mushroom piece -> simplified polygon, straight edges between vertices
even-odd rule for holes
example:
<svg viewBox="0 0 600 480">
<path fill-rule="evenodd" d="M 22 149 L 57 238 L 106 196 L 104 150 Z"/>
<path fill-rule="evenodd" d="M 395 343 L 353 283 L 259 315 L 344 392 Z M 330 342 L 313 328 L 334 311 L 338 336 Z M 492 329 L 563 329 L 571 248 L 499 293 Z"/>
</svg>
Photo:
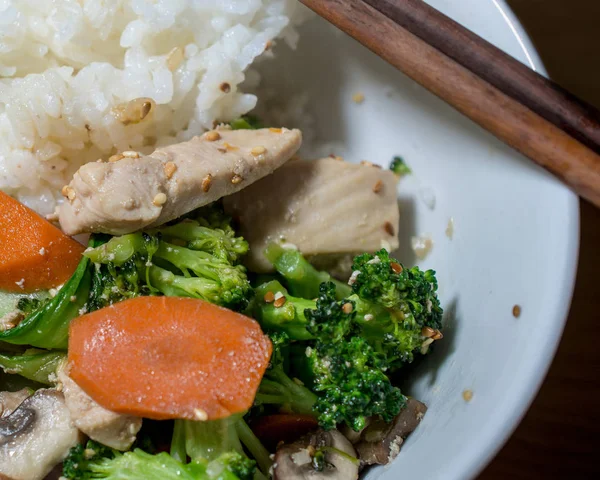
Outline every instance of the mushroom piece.
<svg viewBox="0 0 600 480">
<path fill-rule="evenodd" d="M 0 393 L 0 419 L 9 415 L 27 398 L 32 394 L 32 390 L 25 388 L 18 391 L 12 392 L 4 391 Z"/>
<path fill-rule="evenodd" d="M 0 478 L 15 480 L 41 480 L 51 471 L 54 466 L 64 459 L 70 449 L 78 443 L 79 433 L 72 422 L 62 394 L 54 389 L 42 389 L 26 399 L 9 415 L 0 419 Z"/>
<path fill-rule="evenodd" d="M 391 423 L 386 423 L 380 419 L 374 419 L 361 433 L 359 439 L 353 442 L 359 457 L 362 464 L 368 465 L 377 464 L 388 464 L 396 458 L 405 439 L 417 428 L 427 409 L 426 405 L 412 398 L 408 399 L 406 407 L 399 413 Z"/>
<path fill-rule="evenodd" d="M 359 470 L 359 463 L 356 457 L 356 453 L 350 442 L 337 430 L 326 431 L 318 430 L 288 445 L 282 446 L 276 451 L 273 472 L 274 480 L 317 480 L 321 479 L 344 480 L 354 480 L 358 478 Z"/>
</svg>

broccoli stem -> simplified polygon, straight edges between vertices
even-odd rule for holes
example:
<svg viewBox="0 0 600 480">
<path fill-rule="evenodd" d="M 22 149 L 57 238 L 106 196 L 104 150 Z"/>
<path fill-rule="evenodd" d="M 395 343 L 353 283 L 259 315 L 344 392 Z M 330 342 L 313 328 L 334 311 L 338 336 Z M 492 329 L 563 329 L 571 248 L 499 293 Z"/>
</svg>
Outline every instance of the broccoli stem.
<svg viewBox="0 0 600 480">
<path fill-rule="evenodd" d="M 252 431 L 243 418 L 242 418 L 235 423 L 235 429 L 241 442 L 247 449 L 256 461 L 260 471 L 267 475 L 272 465 L 272 461 L 269 453 Z"/>
<path fill-rule="evenodd" d="M 266 258 L 271 262 L 279 274 L 283 276 L 287 284 L 292 295 L 308 299 L 316 298 L 319 294 L 319 287 L 322 282 L 333 282 L 336 286 L 336 296 L 339 301 L 352 293 L 349 286 L 331 277 L 330 273 L 319 271 L 314 268 L 298 250 L 287 249 L 276 243 L 271 243 L 266 249 L 264 253 Z"/>
<path fill-rule="evenodd" d="M 278 331 L 287 333 L 292 340 L 309 340 L 314 338 L 306 329 L 307 320 L 304 313 L 306 309 L 314 309 L 316 304 L 314 301 L 296 297 L 289 295 L 286 289 L 277 281 L 272 281 L 265 284 L 261 285 L 255 289 L 256 297 L 254 312 L 254 316 L 259 322 L 264 329 Z M 284 304 L 278 307 L 275 304 L 273 300 L 267 301 L 271 294 L 274 298 L 277 294 L 282 294 L 286 300 Z"/>
</svg>

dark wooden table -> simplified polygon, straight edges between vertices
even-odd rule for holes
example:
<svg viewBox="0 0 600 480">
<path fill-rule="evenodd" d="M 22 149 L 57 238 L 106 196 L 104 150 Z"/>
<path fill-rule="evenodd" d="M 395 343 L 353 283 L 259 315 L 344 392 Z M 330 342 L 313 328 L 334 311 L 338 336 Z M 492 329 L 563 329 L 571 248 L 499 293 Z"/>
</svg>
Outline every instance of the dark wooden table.
<svg viewBox="0 0 600 480">
<path fill-rule="evenodd" d="M 581 247 L 574 298 L 565 331 L 557 354 L 545 382 L 528 413 L 510 440 L 491 464 L 480 476 L 480 480 L 517 480 L 550 478 L 577 479 L 600 478 L 600 211 L 582 201 L 581 206 Z M 600 107 L 600 0 L 507 0 L 529 33 L 552 78 L 588 101 Z"/>
</svg>

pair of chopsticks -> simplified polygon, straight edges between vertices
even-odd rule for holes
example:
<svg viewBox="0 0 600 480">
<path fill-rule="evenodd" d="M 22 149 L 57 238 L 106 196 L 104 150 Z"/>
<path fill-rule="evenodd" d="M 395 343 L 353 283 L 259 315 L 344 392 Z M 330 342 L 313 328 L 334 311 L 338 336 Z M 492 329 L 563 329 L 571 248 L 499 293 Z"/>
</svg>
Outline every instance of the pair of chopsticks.
<svg viewBox="0 0 600 480">
<path fill-rule="evenodd" d="M 548 170 L 563 181 L 582 197 L 600 208 L 600 112 L 444 15 L 421 0 L 299 0 L 304 4 L 500 139 Z"/>
</svg>

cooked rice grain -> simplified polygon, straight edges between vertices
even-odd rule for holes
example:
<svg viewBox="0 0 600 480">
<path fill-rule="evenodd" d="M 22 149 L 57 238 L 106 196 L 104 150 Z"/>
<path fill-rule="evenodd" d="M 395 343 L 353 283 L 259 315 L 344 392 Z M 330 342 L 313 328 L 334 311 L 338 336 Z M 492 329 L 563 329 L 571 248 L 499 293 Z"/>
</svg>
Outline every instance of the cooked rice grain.
<svg viewBox="0 0 600 480">
<path fill-rule="evenodd" d="M 212 127 L 214 121 L 228 121 L 251 110 L 256 104 L 257 96 L 242 93 L 238 87 L 245 78 L 247 69 L 273 39 L 280 38 L 293 45 L 298 39 L 293 27 L 306 16 L 306 10 L 295 0 L 89 0 L 82 2 L 71 0 L 8 0 L 0 3 L 0 53 L 0 188 L 41 213 L 50 214 L 61 197 L 60 191 L 81 164 L 125 150 L 147 152 L 155 146 L 188 139 Z M 228 83 L 227 93 L 220 87 L 224 83 Z"/>
</svg>

